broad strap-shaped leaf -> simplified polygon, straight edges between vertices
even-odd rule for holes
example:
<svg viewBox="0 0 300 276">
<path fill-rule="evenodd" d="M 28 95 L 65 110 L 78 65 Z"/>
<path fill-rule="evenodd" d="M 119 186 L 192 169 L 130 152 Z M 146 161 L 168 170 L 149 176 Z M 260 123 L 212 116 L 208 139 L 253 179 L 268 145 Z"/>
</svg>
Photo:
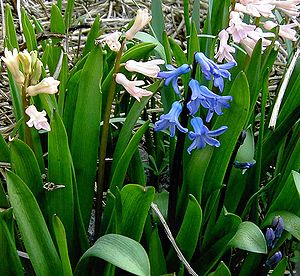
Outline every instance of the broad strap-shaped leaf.
<svg viewBox="0 0 300 276">
<path fill-rule="evenodd" d="M 17 139 L 15 139 L 10 142 L 12 169 L 26 184 L 34 195 L 36 198 L 43 190 L 43 182 L 41 176 L 41 172 L 36 158 L 33 152 L 29 146 L 22 141 Z"/>
<path fill-rule="evenodd" d="M 32 24 L 27 13 L 23 7 L 21 10 L 21 20 L 23 32 L 24 36 L 25 36 L 26 44 L 28 52 L 30 52 L 34 50 L 37 50 L 37 42 L 34 29 Z"/>
<path fill-rule="evenodd" d="M 121 217 L 122 217 L 121 230 L 121 234 L 129 237 L 137 241 L 140 241 L 143 231 L 147 216 L 150 209 L 150 205 L 154 198 L 155 190 L 153 187 L 144 187 L 139 185 L 133 184 L 129 184 L 124 186 L 120 193 L 121 195 L 122 212 Z"/>
<path fill-rule="evenodd" d="M 152 232 L 150 237 L 149 244 L 149 258 L 151 266 L 151 275 L 162 275 L 167 273 L 166 261 L 165 258 L 157 227 Z"/>
<path fill-rule="evenodd" d="M 48 182 L 53 183 L 56 185 L 63 185 L 63 187 L 50 191 L 46 191 L 46 195 L 48 218 L 50 222 L 54 214 L 58 215 L 62 221 L 67 233 L 69 246 L 72 242 L 74 223 L 74 201 L 73 192 L 72 169 L 72 161 L 69 148 L 67 134 L 57 110 L 55 110 L 51 119 L 51 130 L 48 135 Z"/>
<path fill-rule="evenodd" d="M 19 49 L 18 40 L 17 38 L 16 31 L 10 5 L 8 4 L 6 4 L 5 9 L 5 19 L 6 37 L 6 47 L 11 50 L 15 47 L 18 51 Z"/>
<path fill-rule="evenodd" d="M 297 171 L 292 171 L 285 184 L 274 199 L 266 215 L 267 216 L 271 213 L 277 211 L 286 211 L 291 212 L 299 216 L 300 216 L 300 175 Z"/>
<path fill-rule="evenodd" d="M 140 244 L 134 240 L 124 236 L 116 234 L 108 234 L 99 238 L 91 248 L 87 250 L 81 258 L 75 272 L 75 275 L 85 275 L 83 268 L 84 260 L 90 257 L 95 257 L 100 258 L 124 270 L 136 275 L 145 276 L 150 276 L 150 265 L 148 257 L 146 252 Z"/>
<path fill-rule="evenodd" d="M 215 148 L 208 168 L 206 172 L 203 189 L 203 194 L 204 198 L 208 197 L 212 191 L 216 190 L 222 186 L 224 177 L 232 154 L 236 146 L 239 137 L 245 125 L 248 114 L 250 101 L 248 83 L 245 75 L 242 71 L 235 79 L 230 91 L 230 94 L 233 98 L 231 105 L 229 109 L 224 110 L 224 114 L 218 117 L 214 125 L 213 129 L 216 129 L 222 126 L 228 126 L 228 130 L 218 138 L 221 144 L 220 148 Z"/>
<path fill-rule="evenodd" d="M 3 162 L 10 162 L 10 150 L 7 144 L 2 135 L 2 133 L 0 133 L 0 161 Z"/>
<path fill-rule="evenodd" d="M 287 265 L 288 267 L 288 258 L 287 256 L 285 257 L 279 262 L 271 273 L 270 276 L 280 276 L 284 275 L 284 274 L 286 270 Z"/>
<path fill-rule="evenodd" d="M 154 33 L 158 40 L 159 41 L 162 43 L 162 37 L 165 27 L 164 16 L 162 8 L 162 1 L 160 0 L 152 0 L 151 3 L 151 10 L 152 16 L 151 25 L 153 29 Z"/>
<path fill-rule="evenodd" d="M 90 52 L 95 46 L 95 40 L 99 37 L 100 27 L 101 22 L 100 21 L 100 17 L 98 14 L 94 21 L 88 34 L 82 54 L 82 56 L 84 56 Z"/>
<path fill-rule="evenodd" d="M 2 215 L 0 212 L 0 237 L 1 235 L 0 244 L 0 253 L 1 259 L 0 274 L 3 275 L 24 275 L 23 267 L 22 266 L 21 262 L 17 253 L 17 249 L 13 238 L 7 226 L 5 221 L 2 217 Z"/>
<path fill-rule="evenodd" d="M 57 215 L 52 216 L 52 223 L 56 241 L 58 248 L 62 264 L 63 274 L 65 276 L 70 275 L 68 276 L 72 276 L 72 270 L 69 258 L 67 242 L 65 229 L 61 221 Z"/>
<path fill-rule="evenodd" d="M 71 148 L 72 157 L 76 174 L 77 183 L 80 206 L 82 211 L 82 215 L 86 228 L 88 224 L 92 206 L 92 201 L 94 190 L 94 184 L 96 173 L 100 126 L 101 114 L 101 108 L 102 98 L 99 84 L 100 85 L 103 70 L 103 54 L 100 46 L 97 46 L 89 55 L 82 72 L 78 89 L 77 102 L 74 117 L 71 140 L 70 144 Z"/>
<path fill-rule="evenodd" d="M 116 187 L 122 188 L 123 186 L 126 174 L 130 161 L 138 146 L 145 132 L 148 128 L 149 126 L 149 122 L 145 122 L 134 135 L 129 142 L 122 155 L 119 159 L 117 164 L 115 168 L 114 169 L 110 185 L 110 189 L 113 193 L 114 192 Z M 122 136 L 119 137 L 122 138 Z"/>
<path fill-rule="evenodd" d="M 36 274 L 39 276 L 50 275 L 61 275 L 62 271 L 61 263 L 42 214 L 36 201 L 33 195 L 25 183 L 16 175 L 9 170 L 6 175 L 8 191 L 10 202 L 13 208 L 14 213 L 25 247 Z"/>
<path fill-rule="evenodd" d="M 176 243 L 180 249 L 187 261 L 190 261 L 193 255 L 197 245 L 199 237 L 202 220 L 202 212 L 201 208 L 199 204 L 193 195 L 189 195 L 189 199 L 184 218 L 178 233 L 176 237 Z M 172 271 L 175 270 L 175 271 L 179 268 L 180 262 L 173 248 L 169 252 L 167 258 L 168 267 L 172 267 Z"/>
<path fill-rule="evenodd" d="M 217 268 L 214 272 L 209 273 L 208 276 L 231 276 L 231 272 L 230 271 L 223 261 L 221 261 Z"/>
<path fill-rule="evenodd" d="M 267 248 L 266 241 L 264 235 L 257 225 L 249 221 L 245 221 L 240 224 L 235 235 L 231 241 L 229 242 L 229 246 L 232 247 L 237 248 L 251 252 L 256 253 L 268 254 L 267 253 Z"/>
</svg>

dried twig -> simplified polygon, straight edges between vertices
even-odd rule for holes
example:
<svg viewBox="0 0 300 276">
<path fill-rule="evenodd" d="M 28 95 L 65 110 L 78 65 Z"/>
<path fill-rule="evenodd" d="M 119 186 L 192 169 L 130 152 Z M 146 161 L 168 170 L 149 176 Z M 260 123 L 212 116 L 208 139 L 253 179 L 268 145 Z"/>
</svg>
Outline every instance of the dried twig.
<svg viewBox="0 0 300 276">
<path fill-rule="evenodd" d="M 171 243 L 173 247 L 176 252 L 178 257 L 182 262 L 184 265 L 189 274 L 194 276 L 198 276 L 199 275 L 195 272 L 187 261 L 177 245 L 175 240 L 164 218 L 160 211 L 155 203 L 151 202 L 151 207 L 155 213 L 156 213 L 160 220 L 163 226 L 167 236 Z"/>
</svg>

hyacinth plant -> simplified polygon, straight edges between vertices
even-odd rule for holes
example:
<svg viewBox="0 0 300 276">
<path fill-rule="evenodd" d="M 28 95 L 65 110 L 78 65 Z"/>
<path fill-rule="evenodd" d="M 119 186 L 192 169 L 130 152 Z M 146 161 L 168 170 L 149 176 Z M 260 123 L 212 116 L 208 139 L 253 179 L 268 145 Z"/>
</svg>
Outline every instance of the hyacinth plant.
<svg viewBox="0 0 300 276">
<path fill-rule="evenodd" d="M 180 46 L 165 33 L 161 0 L 153 0 L 151 4 L 152 17 L 147 9 L 137 9 L 137 16 L 129 25 L 118 31 L 101 35 L 102 27 L 98 16 L 90 28 L 85 45 L 76 60 L 68 54 L 68 39 L 72 24 L 73 1 L 69 1 L 65 11 L 54 4 L 51 11 L 50 33 L 45 33 L 41 23 L 35 18 L 31 18 L 22 8 L 21 21 L 26 44 L 18 41 L 10 5 L 5 8 L 6 37 L 2 59 L 7 70 L 16 123 L 12 132 L 8 136 L 0 135 L 0 161 L 2 177 L 0 184 L 0 235 L 1 275 L 85 275 L 89 273 L 97 275 L 174 275 L 283 275 L 285 270 L 294 271 L 299 264 L 300 216 L 300 149 L 299 134 L 300 80 L 296 30 L 300 1 L 211 0 L 204 26 L 200 29 L 200 1 L 183 1 L 187 41 Z M 268 91 L 269 80 L 279 49 L 284 46 L 288 57 L 287 69 L 275 95 Z"/>
</svg>

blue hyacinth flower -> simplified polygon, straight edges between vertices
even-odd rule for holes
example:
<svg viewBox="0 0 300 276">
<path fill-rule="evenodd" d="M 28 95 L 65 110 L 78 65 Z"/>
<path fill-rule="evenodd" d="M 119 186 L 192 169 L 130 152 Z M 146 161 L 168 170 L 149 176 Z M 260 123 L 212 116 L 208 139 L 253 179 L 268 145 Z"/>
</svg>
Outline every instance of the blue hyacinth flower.
<svg viewBox="0 0 300 276">
<path fill-rule="evenodd" d="M 229 101 L 233 101 L 231 96 L 220 96 L 216 94 L 211 91 L 205 86 L 201 86 L 197 80 L 192 79 L 189 83 L 189 85 L 192 91 L 191 100 L 188 102 L 187 107 L 189 110 L 191 115 L 194 115 L 198 110 L 200 105 L 200 103 L 203 107 L 208 109 L 208 113 L 206 118 L 206 122 L 210 122 L 211 119 L 214 113 L 214 111 L 217 115 L 221 115 L 223 114 L 222 109 L 225 108 L 229 108 L 230 106 Z"/>
<path fill-rule="evenodd" d="M 188 64 L 184 64 L 177 68 L 171 65 L 166 65 L 166 68 L 170 71 L 164 71 L 160 72 L 157 74 L 157 78 L 161 78 L 165 79 L 165 86 L 169 86 L 169 85 L 172 81 L 172 86 L 176 94 L 180 95 L 180 92 L 178 86 L 178 79 L 180 75 L 188 73 L 191 69 L 191 68 Z"/>
<path fill-rule="evenodd" d="M 203 123 L 202 119 L 200 117 L 196 117 L 191 119 L 191 124 L 194 128 L 194 132 L 190 131 L 188 134 L 189 139 L 193 141 L 192 143 L 187 150 L 189 155 L 194 148 L 200 149 L 204 148 L 207 144 L 215 147 L 219 147 L 220 146 L 220 142 L 212 137 L 218 136 L 222 134 L 226 131 L 228 127 L 227 126 L 223 126 L 216 130 L 210 131 Z"/>
<path fill-rule="evenodd" d="M 214 86 L 219 88 L 220 91 L 223 92 L 224 86 L 224 82 L 223 78 L 231 80 L 230 79 L 231 75 L 228 70 L 235 66 L 236 66 L 236 62 L 230 62 L 223 64 L 218 64 L 211 60 L 206 57 L 202 52 L 199 52 L 195 54 L 195 56 L 196 62 L 199 64 L 204 75 L 207 80 L 211 80 L 212 75 L 213 76 L 214 82 Z"/>
<path fill-rule="evenodd" d="M 166 114 L 161 115 L 159 120 L 155 124 L 154 130 L 156 131 L 160 131 L 169 128 L 171 138 L 172 137 L 174 137 L 175 133 L 175 125 L 178 129 L 178 130 L 184 133 L 188 132 L 188 129 L 181 126 L 179 122 L 178 118 L 182 110 L 182 105 L 177 101 L 175 101 L 172 105 L 171 110 Z"/>
</svg>

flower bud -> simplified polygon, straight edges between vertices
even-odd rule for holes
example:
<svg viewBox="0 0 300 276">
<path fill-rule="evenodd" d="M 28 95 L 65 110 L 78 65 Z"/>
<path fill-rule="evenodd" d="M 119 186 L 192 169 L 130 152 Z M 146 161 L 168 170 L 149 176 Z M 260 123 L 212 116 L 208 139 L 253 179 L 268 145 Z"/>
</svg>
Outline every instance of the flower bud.
<svg viewBox="0 0 300 276">
<path fill-rule="evenodd" d="M 268 248 L 272 248 L 273 246 L 273 242 L 275 239 L 275 234 L 272 228 L 267 228 L 265 236 L 268 247 Z"/>
<path fill-rule="evenodd" d="M 52 77 L 49 77 L 45 78 L 39 83 L 35 85 L 27 87 L 27 94 L 30 96 L 35 96 L 35 95 L 43 93 L 48 94 L 54 94 L 58 92 L 58 88 L 57 88 L 60 82 L 61 81 L 56 80 Z"/>
<path fill-rule="evenodd" d="M 284 223 L 282 217 L 278 216 L 277 216 L 273 219 L 272 224 L 272 225 L 275 229 L 275 231 L 274 231 L 276 239 L 279 239 L 281 236 L 284 230 Z"/>
<path fill-rule="evenodd" d="M 24 51 L 19 53 L 19 59 L 22 65 L 24 74 L 27 75 L 27 74 L 31 74 L 31 66 L 32 62 L 31 55 L 27 52 L 29 51 L 25 50 Z"/>
<path fill-rule="evenodd" d="M 127 40 L 132 40 L 136 33 L 142 29 L 151 21 L 152 17 L 148 14 L 148 10 L 146 9 L 140 9 L 137 11 L 137 15 L 133 25 L 131 27 L 126 33 L 125 35 Z"/>
<path fill-rule="evenodd" d="M 31 84 L 34 85 L 38 83 L 42 73 L 42 68 L 43 64 L 38 58 L 32 68 L 31 80 Z"/>
<path fill-rule="evenodd" d="M 22 72 L 20 71 L 19 66 L 19 61 L 17 49 L 13 49 L 13 51 L 10 51 L 6 48 L 5 47 L 4 55 L 5 56 L 0 58 L 2 59 L 13 76 L 15 81 L 19 84 L 23 84 L 24 82 L 24 76 Z"/>
<path fill-rule="evenodd" d="M 279 251 L 277 252 L 266 261 L 266 265 L 270 267 L 272 267 L 276 265 L 282 258 L 282 253 Z"/>
</svg>

